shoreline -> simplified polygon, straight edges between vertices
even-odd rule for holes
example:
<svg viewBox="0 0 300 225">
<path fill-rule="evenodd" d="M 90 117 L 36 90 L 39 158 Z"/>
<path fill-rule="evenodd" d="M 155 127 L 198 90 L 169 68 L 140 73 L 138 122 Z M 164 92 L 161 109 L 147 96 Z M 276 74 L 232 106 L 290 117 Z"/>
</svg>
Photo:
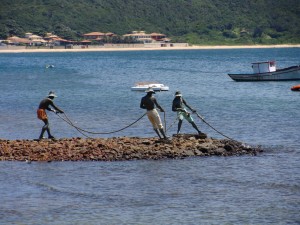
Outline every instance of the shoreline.
<svg viewBox="0 0 300 225">
<path fill-rule="evenodd" d="M 62 52 L 100 52 L 123 51 L 149 51 L 172 50 L 206 50 L 229 49 L 243 49 L 274 48 L 300 48 L 300 44 L 288 45 L 290 44 L 283 44 L 279 45 L 214 45 L 216 46 L 202 45 L 204 46 L 197 45 L 185 47 L 127 47 L 98 47 L 84 48 L 62 49 L 24 49 L 26 48 L 18 49 L 8 49 L 0 48 L 0 54 L 3 53 L 35 53 L 42 52 L 40 53 Z"/>
<path fill-rule="evenodd" d="M 198 135 L 188 134 L 174 135 L 171 140 L 162 140 L 155 138 L 125 137 L 99 138 L 68 138 L 60 139 L 26 140 L 6 140 L 0 139 L 0 161 L 24 161 L 28 162 L 35 161 L 43 162 L 60 161 L 117 161 L 140 160 L 154 160 L 177 159 L 183 159 L 189 157 L 203 157 L 214 156 L 223 157 L 247 155 L 254 156 L 264 151 L 261 148 L 249 146 L 237 141 L 224 139 L 204 138 Z"/>
</svg>

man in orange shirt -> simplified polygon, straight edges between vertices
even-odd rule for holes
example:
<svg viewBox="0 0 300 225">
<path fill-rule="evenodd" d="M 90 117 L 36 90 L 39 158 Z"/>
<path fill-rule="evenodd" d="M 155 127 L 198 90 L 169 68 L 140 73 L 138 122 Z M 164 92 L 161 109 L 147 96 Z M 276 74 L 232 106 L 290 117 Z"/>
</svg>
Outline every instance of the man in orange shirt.
<svg viewBox="0 0 300 225">
<path fill-rule="evenodd" d="M 53 139 L 54 139 L 50 132 L 48 117 L 47 118 L 46 110 L 51 111 L 57 113 L 64 113 L 63 111 L 56 106 L 55 105 L 53 102 L 54 98 L 57 97 L 54 92 L 50 91 L 47 97 L 40 102 L 37 112 L 37 117 L 44 122 L 44 126 L 42 128 L 41 135 L 40 133 L 39 140 L 40 140 L 44 138 L 43 136 L 45 131 L 47 131 L 48 135 L 48 138 Z M 48 107 L 51 106 L 52 108 Z"/>
</svg>

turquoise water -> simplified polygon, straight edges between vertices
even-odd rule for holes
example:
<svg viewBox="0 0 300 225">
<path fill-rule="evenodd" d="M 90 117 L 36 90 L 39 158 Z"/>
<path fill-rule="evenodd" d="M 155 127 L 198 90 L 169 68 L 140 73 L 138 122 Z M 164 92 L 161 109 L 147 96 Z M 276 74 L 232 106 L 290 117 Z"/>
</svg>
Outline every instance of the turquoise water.
<svg viewBox="0 0 300 225">
<path fill-rule="evenodd" d="M 105 52 L 75 53 L 36 53 L 0 54 L 0 139 L 33 139 L 38 137 L 42 124 L 36 117 L 36 107 L 51 89 L 59 96 L 55 101 L 78 126 L 98 132 L 110 132 L 126 126 L 141 116 L 145 112 L 139 108 L 140 99 L 145 93 L 133 92 L 129 89 L 137 81 L 157 81 L 169 86 L 171 91 L 156 94 L 157 99 L 166 112 L 167 128 L 175 121 L 175 114 L 170 110 L 175 90 L 181 90 L 188 103 L 199 111 L 210 124 L 228 136 L 251 145 L 261 145 L 266 149 L 264 153 L 256 157 L 204 158 L 194 158 L 182 160 L 117 162 L 56 162 L 50 163 L 0 162 L 0 224 L 289 224 L 299 224 L 300 195 L 299 110 L 299 93 L 290 91 L 290 87 L 300 82 L 294 81 L 284 82 L 238 83 L 231 80 L 226 73 L 251 72 L 251 62 L 270 60 L 276 60 L 279 68 L 300 64 L 300 48 L 278 48 L 274 49 L 245 49 L 223 50 Z M 107 135 L 90 135 L 94 137 L 133 136 L 147 137 L 155 135 L 147 118 L 143 119 L 124 131 Z M 52 134 L 58 138 L 83 136 L 54 114 L 49 113 Z M 215 138 L 223 138 L 196 118 L 196 122 L 202 131 Z M 195 132 L 185 121 L 182 127 L 182 132 L 189 133 Z M 176 131 L 176 124 L 167 131 L 170 136 Z M 56 65 L 51 69 L 45 69 L 46 64 Z"/>
</svg>

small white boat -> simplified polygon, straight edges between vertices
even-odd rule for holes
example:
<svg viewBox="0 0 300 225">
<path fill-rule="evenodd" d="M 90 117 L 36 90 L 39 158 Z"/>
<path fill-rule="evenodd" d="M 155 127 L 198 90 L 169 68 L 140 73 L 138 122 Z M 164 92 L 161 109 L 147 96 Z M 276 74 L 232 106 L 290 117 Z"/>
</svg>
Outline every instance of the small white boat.
<svg viewBox="0 0 300 225">
<path fill-rule="evenodd" d="M 151 87 L 154 91 L 168 91 L 169 89 L 169 87 L 164 85 L 164 84 L 153 82 L 139 82 L 134 85 L 136 86 L 131 87 L 131 90 L 134 91 L 144 91 L 149 88 Z"/>
<path fill-rule="evenodd" d="M 281 69 L 276 69 L 276 62 L 274 61 L 268 61 L 266 62 L 260 62 L 252 63 L 253 73 L 248 73 L 250 74 L 245 73 L 235 74 L 228 74 L 229 77 L 235 81 L 283 81 L 300 80 L 300 65 L 290 67 Z"/>
</svg>

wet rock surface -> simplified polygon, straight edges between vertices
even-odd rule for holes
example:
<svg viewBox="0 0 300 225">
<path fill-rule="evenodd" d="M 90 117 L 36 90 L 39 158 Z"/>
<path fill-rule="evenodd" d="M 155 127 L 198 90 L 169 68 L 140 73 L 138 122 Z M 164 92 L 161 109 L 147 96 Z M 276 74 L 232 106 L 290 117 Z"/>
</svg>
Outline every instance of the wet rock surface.
<svg viewBox="0 0 300 225">
<path fill-rule="evenodd" d="M 176 135 L 168 140 L 159 140 L 155 138 L 123 137 L 103 138 L 95 138 L 91 139 L 77 138 L 59 139 L 55 140 L 47 139 L 39 141 L 31 140 L 0 140 L 0 160 L 13 161 L 101 161 L 141 160 L 150 159 L 154 160 L 163 159 L 170 159 L 205 156 L 226 156 L 255 155 L 263 150 L 255 146 L 254 148 L 236 141 L 228 140 L 221 140 L 210 138 L 206 138 L 196 135 L 183 134 L 185 135 Z"/>
</svg>

